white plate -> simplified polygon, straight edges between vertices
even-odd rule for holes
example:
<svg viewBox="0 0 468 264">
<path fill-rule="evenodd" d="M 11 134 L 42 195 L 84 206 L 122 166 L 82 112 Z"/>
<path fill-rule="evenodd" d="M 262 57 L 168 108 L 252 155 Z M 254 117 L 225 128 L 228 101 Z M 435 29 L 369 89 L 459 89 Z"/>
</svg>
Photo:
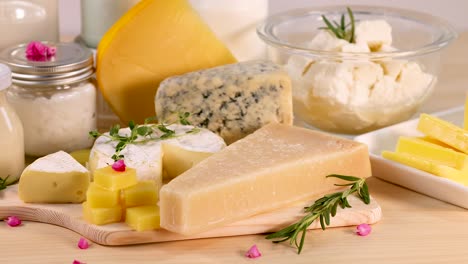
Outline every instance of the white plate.
<svg viewBox="0 0 468 264">
<path fill-rule="evenodd" d="M 389 160 L 385 159 L 380 155 L 383 150 L 394 151 L 399 137 L 402 136 L 419 136 L 423 135 L 415 129 L 419 120 L 415 119 L 372 132 L 355 137 L 354 140 L 364 143 L 368 145 L 371 159 L 373 175 L 384 180 L 394 183 L 440 200 L 468 209 L 468 187 L 450 180 Z M 460 126 L 463 122 L 464 110 L 463 106 L 434 114 L 432 114 Z"/>
</svg>

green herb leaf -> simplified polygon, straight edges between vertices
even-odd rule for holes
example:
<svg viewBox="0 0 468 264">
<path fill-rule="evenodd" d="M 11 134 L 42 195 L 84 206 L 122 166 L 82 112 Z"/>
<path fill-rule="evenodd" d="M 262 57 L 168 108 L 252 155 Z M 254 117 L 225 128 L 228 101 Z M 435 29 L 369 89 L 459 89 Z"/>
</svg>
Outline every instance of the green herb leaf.
<svg viewBox="0 0 468 264">
<path fill-rule="evenodd" d="M 153 117 L 149 117 L 144 120 L 144 124 L 148 124 L 154 122 L 158 121 L 157 120 L 157 117 L 155 116 L 151 116 Z"/>
<path fill-rule="evenodd" d="M 8 185 L 7 183 L 6 185 L 6 182 L 10 176 L 11 175 L 8 175 L 3 179 L 0 178 L 0 190 L 6 189 Z"/>
<path fill-rule="evenodd" d="M 112 126 L 109 132 L 110 136 L 114 136 L 118 135 L 119 129 L 120 131 L 120 125 L 116 124 L 117 125 Z"/>
<path fill-rule="evenodd" d="M 153 131 L 151 128 L 152 127 L 144 126 L 139 126 L 136 130 L 138 135 L 143 136 L 143 137 L 146 136 L 150 135 Z"/>
<path fill-rule="evenodd" d="M 150 122 L 157 120 L 155 115 L 154 117 L 145 118 L 145 122 L 142 126 L 137 124 L 133 121 L 131 121 L 127 124 L 130 130 L 130 135 L 119 135 L 120 125 L 117 124 L 111 127 L 108 134 L 102 134 L 97 131 L 90 131 L 89 135 L 94 138 L 104 136 L 108 138 L 112 141 L 116 141 L 115 152 L 111 158 L 115 161 L 124 158 L 124 155 L 120 153 L 125 149 L 127 145 L 131 144 L 144 143 L 150 141 L 162 140 L 185 135 L 185 134 L 196 133 L 200 131 L 200 128 L 195 127 L 183 134 L 177 135 L 175 131 L 168 128 L 168 124 L 150 124 Z M 190 125 L 187 119 L 190 115 L 188 112 L 179 113 L 179 123 L 183 125 Z M 161 136 L 157 137 L 152 136 L 156 129 L 163 133 Z"/>
<path fill-rule="evenodd" d="M 361 180 L 361 178 L 356 177 L 352 176 L 340 175 L 334 174 L 332 174 L 325 177 L 328 178 L 332 177 L 341 179 L 347 181 L 351 181 L 353 182 Z"/>
<path fill-rule="evenodd" d="M 189 112 L 185 112 L 183 113 L 179 113 L 179 123 L 183 125 L 191 125 L 191 123 L 186 119 L 189 118 L 190 114 Z"/>
<path fill-rule="evenodd" d="M 129 121 L 128 125 L 131 131 L 132 130 L 135 128 L 135 123 L 132 119 L 131 121 Z"/>
<path fill-rule="evenodd" d="M 92 131 L 89 131 L 89 136 L 93 138 L 96 138 L 102 135 L 101 133 L 100 133 L 96 130 Z"/>
<path fill-rule="evenodd" d="M 330 22 L 324 15 L 322 15 L 322 19 L 327 27 L 321 27 L 318 29 L 326 29 L 331 31 L 337 38 L 346 40 L 347 41 L 351 43 L 355 43 L 355 23 L 354 16 L 352 11 L 348 6 L 347 8 L 347 15 L 349 16 L 350 22 L 349 24 L 346 24 L 346 19 L 345 14 L 342 14 L 340 18 L 340 22 L 339 23 L 335 21 Z M 350 29 L 347 28 L 350 26 Z"/>
<path fill-rule="evenodd" d="M 333 177 L 352 182 L 352 184 L 350 188 L 342 192 L 337 192 L 330 194 L 328 194 L 318 199 L 311 205 L 304 208 L 305 216 L 297 222 L 280 230 L 277 232 L 267 235 L 265 239 L 273 239 L 274 243 L 284 242 L 289 240 L 290 244 L 296 246 L 300 255 L 305 241 L 305 235 L 308 227 L 318 218 L 322 229 L 325 230 L 326 226 L 330 225 L 330 216 L 333 217 L 336 215 L 338 205 L 343 209 L 351 207 L 347 199 L 351 194 L 357 194 L 365 204 L 370 203 L 370 197 L 367 185 L 365 179 L 351 176 L 339 175 L 333 174 L 326 177 Z M 299 242 L 298 235 L 301 234 Z"/>
<path fill-rule="evenodd" d="M 350 32 L 349 42 L 352 43 L 356 42 L 355 41 L 355 21 L 354 16 L 352 10 L 348 7 L 347 6 L 347 11 L 350 18 L 351 28 L 349 32 Z"/>
</svg>

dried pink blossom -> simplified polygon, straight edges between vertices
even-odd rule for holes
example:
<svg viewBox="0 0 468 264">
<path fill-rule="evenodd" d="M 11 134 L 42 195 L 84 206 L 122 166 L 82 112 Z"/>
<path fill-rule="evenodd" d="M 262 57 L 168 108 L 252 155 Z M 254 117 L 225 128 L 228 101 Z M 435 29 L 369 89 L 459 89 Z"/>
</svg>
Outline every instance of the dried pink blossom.
<svg viewBox="0 0 468 264">
<path fill-rule="evenodd" d="M 87 249 L 89 246 L 88 241 L 84 238 L 82 237 L 79 239 L 78 246 L 80 249 Z"/>
<path fill-rule="evenodd" d="M 125 171 L 126 167 L 124 160 L 121 159 L 117 161 L 112 165 L 112 169 L 116 171 L 121 172 Z"/>
<path fill-rule="evenodd" d="M 56 47 L 50 46 L 48 46 L 38 41 L 32 41 L 27 45 L 26 50 L 26 56 L 28 60 L 37 61 L 44 61 L 49 57 L 54 56 L 56 53 Z"/>
<path fill-rule="evenodd" d="M 362 236 L 366 236 L 371 233 L 371 229 L 372 230 L 370 225 L 364 223 L 359 225 L 358 225 L 356 229 L 356 231 L 357 235 Z"/>
<path fill-rule="evenodd" d="M 245 256 L 249 258 L 256 258 L 261 257 L 261 254 L 256 245 L 254 245 L 246 252 Z"/>
<path fill-rule="evenodd" d="M 21 223 L 22 223 L 20 219 L 15 216 L 11 216 L 7 217 L 6 221 L 9 226 L 14 227 L 21 225 Z"/>
</svg>

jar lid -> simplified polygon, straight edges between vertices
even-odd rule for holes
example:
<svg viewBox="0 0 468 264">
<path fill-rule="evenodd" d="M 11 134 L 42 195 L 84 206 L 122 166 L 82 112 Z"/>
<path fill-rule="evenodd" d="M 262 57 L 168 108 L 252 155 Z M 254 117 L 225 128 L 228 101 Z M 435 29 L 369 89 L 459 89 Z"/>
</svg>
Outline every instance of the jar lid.
<svg viewBox="0 0 468 264">
<path fill-rule="evenodd" d="M 26 56 L 26 50 L 27 44 L 22 44 L 4 49 L 0 54 L 0 62 L 5 63 L 12 70 L 12 82 L 15 84 L 31 86 L 64 85 L 79 82 L 88 79 L 94 73 L 93 68 L 93 56 L 90 50 L 76 43 L 56 43 L 56 44 L 44 42 L 44 44 L 56 46 L 56 54 L 47 58 L 43 61 L 37 61 L 29 60 Z"/>
<path fill-rule="evenodd" d="M 4 64 L 0 64 L 0 90 L 3 90 L 7 88 L 11 85 L 11 72 L 9 68 L 5 65 Z"/>
</svg>

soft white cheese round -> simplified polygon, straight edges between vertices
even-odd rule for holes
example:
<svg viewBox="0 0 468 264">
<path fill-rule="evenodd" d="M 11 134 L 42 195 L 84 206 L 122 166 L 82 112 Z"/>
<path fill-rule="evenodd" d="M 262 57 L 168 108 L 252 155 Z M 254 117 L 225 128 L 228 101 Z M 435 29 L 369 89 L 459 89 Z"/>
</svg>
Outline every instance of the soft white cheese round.
<svg viewBox="0 0 468 264">
<path fill-rule="evenodd" d="M 222 138 L 207 129 L 200 128 L 196 128 L 196 132 L 186 133 L 195 128 L 191 126 L 174 124 L 166 127 L 175 131 L 176 136 L 165 140 L 158 139 L 163 133 L 157 129 L 154 129 L 155 133 L 152 135 L 155 140 L 145 140 L 145 142 L 138 142 L 127 145 L 120 153 L 124 156 L 124 160 L 127 166 L 136 169 L 137 176 L 138 180 L 153 180 L 157 183 L 158 188 L 162 186 L 163 162 L 164 149 L 161 144 L 175 145 L 183 150 L 189 151 L 196 156 L 198 152 L 201 155 L 211 154 L 219 151 L 226 146 Z M 112 156 L 114 155 L 117 141 L 113 141 L 108 138 L 109 133 L 105 133 L 96 140 L 90 153 L 89 168 L 92 174 L 97 169 L 108 166 L 113 164 Z M 130 135 L 130 128 L 123 128 L 119 130 L 119 135 Z M 183 161 L 188 158 L 185 156 L 180 159 Z M 143 140 L 145 138 L 139 137 L 137 141 Z M 189 158 L 193 158 L 192 154 Z"/>
</svg>

